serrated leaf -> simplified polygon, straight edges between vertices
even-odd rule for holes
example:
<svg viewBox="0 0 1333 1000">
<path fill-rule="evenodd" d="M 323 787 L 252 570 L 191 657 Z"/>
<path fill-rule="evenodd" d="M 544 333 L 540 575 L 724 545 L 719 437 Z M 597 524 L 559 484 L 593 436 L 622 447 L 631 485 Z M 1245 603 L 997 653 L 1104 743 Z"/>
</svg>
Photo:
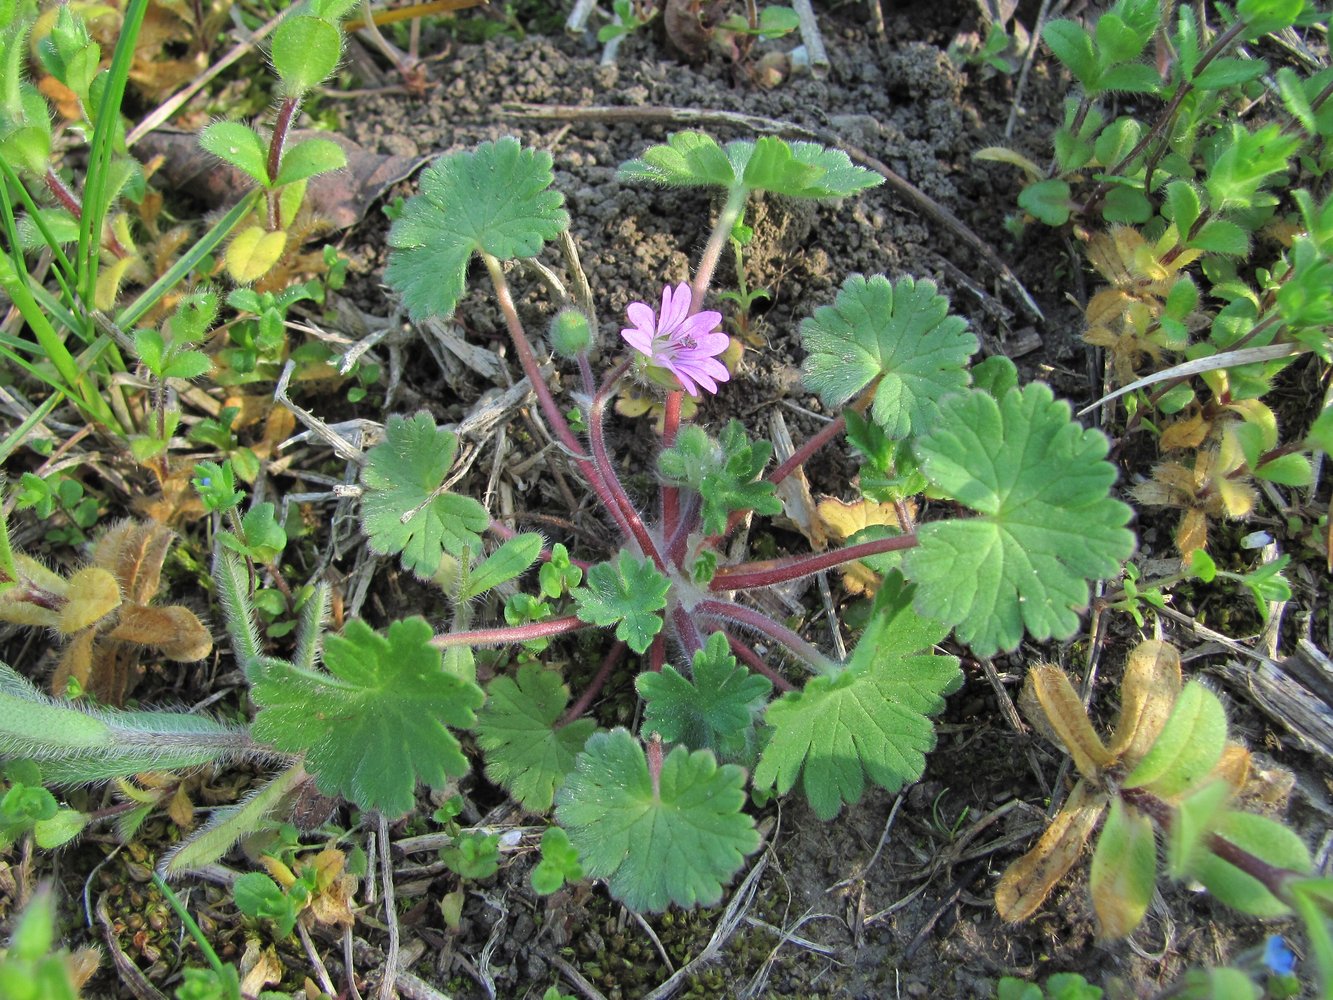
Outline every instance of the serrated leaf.
<svg viewBox="0 0 1333 1000">
<path fill-rule="evenodd" d="M 643 654 L 662 627 L 662 619 L 658 612 L 665 608 L 669 582 L 654 566 L 650 560 L 637 558 L 627 551 L 621 551 L 616 564 L 605 562 L 596 564 L 588 569 L 586 585 L 573 591 L 577 615 L 581 620 L 603 627 L 616 625 L 616 636 L 638 653 Z"/>
<path fill-rule="evenodd" d="M 641 731 L 645 734 L 658 733 L 665 742 L 683 744 L 691 750 L 711 749 L 724 759 L 737 760 L 753 753 L 754 724 L 772 692 L 772 684 L 766 677 L 752 674 L 732 656 L 726 636 L 719 632 L 710 636 L 705 648 L 694 653 L 691 678 L 684 677 L 669 664 L 663 666 L 660 673 L 645 672 L 636 679 L 636 689 L 646 704 Z"/>
<path fill-rule="evenodd" d="M 304 754 L 304 764 L 324 794 L 342 795 L 363 809 L 375 809 L 393 818 L 411 810 L 418 780 L 437 788 L 469 768 L 451 728 L 471 728 L 475 723 L 474 711 L 484 701 L 481 689 L 442 671 L 441 652 L 429 643 L 434 634 L 425 619 L 415 617 L 393 622 L 383 636 L 356 618 L 348 622 L 343 633 L 325 639 L 324 671 L 301 669 L 290 663 L 265 657 L 250 664 L 251 698 L 260 707 L 252 728 L 255 738 L 285 752 Z"/>
<path fill-rule="evenodd" d="M 980 345 L 962 318 L 949 314 L 949 303 L 932 281 L 904 278 L 893 284 L 883 277 L 853 275 L 844 282 L 833 304 L 819 309 L 801 324 L 800 333 L 808 356 L 803 366 L 804 381 L 829 407 L 839 407 L 879 377 L 871 415 L 890 437 L 903 438 L 934 423 L 940 398 L 967 387 L 966 364 Z"/>
<path fill-rule="evenodd" d="M 557 794 L 556 818 L 569 835 L 588 877 L 605 878 L 613 896 L 634 910 L 661 911 L 672 903 L 686 908 L 720 901 L 723 887 L 760 843 L 752 818 L 741 811 L 745 803 L 744 770 L 733 764 L 718 766 L 711 752 L 676 747 L 662 761 L 660 775 L 654 782 L 643 747 L 626 729 L 592 735 L 576 763 L 575 769 Z"/>
<path fill-rule="evenodd" d="M 548 190 L 553 182 L 551 154 L 522 147 L 516 139 L 507 136 L 498 141 L 483 143 L 474 150 L 443 155 L 421 174 L 419 193 L 409 199 L 389 232 L 390 258 L 384 275 L 386 282 L 401 294 L 413 320 L 450 317 L 464 291 L 467 264 L 474 252 L 483 252 L 502 260 L 534 256 L 570 224 L 561 193 Z"/>
<path fill-rule="evenodd" d="M 523 533 L 507 540 L 481 563 L 470 571 L 465 589 L 460 595 L 460 600 L 470 600 L 522 574 L 538 559 L 543 545 L 541 535 L 534 533 Z"/>
<path fill-rule="evenodd" d="M 575 758 L 596 728 L 594 720 L 579 719 L 559 727 L 553 726 L 566 709 L 570 692 L 558 673 L 531 662 L 522 666 L 516 679 L 498 675 L 488 686 L 487 701 L 477 714 L 478 743 L 486 754 L 486 777 L 505 788 L 525 809 L 542 814 L 551 808 L 555 790 L 572 770 Z"/>
<path fill-rule="evenodd" d="M 1097 61 L 1091 35 L 1075 21 L 1066 19 L 1056 19 L 1048 22 L 1042 30 L 1042 38 L 1057 57 L 1086 89 L 1091 89 L 1097 74 Z"/>
<path fill-rule="evenodd" d="M 1125 807 L 1118 797 L 1113 800 L 1092 858 L 1090 876 L 1090 892 L 1099 924 L 1099 936 L 1105 939 L 1117 939 L 1129 935 L 1141 922 L 1151 901 L 1156 881 L 1156 841 L 1151 820 L 1137 811 Z"/>
<path fill-rule="evenodd" d="M 361 475 L 363 489 L 362 525 L 373 551 L 384 554 L 399 553 L 404 567 L 422 578 L 430 578 L 437 570 L 444 553 L 460 557 L 465 548 L 478 553 L 482 547 L 480 534 L 491 522 L 484 507 L 471 498 L 439 490 L 453 463 L 458 441 L 454 434 L 436 427 L 431 415 L 423 411 L 408 419 L 393 415 L 385 428 L 385 441 L 368 451 Z"/>
<path fill-rule="evenodd" d="M 264 276 L 280 259 L 286 247 L 287 234 L 282 230 L 270 232 L 253 225 L 236 234 L 225 251 L 224 260 L 229 275 L 239 284 L 250 284 Z"/>
<path fill-rule="evenodd" d="M 1152 747 L 1124 781 L 1126 788 L 1143 788 L 1160 797 L 1169 799 L 1190 790 L 1211 773 L 1221 757 L 1226 744 L 1227 724 L 1224 710 L 1217 696 L 1199 682 L 1193 681 L 1184 686 L 1166 723 Z"/>
<path fill-rule="evenodd" d="M 618 173 L 620 180 L 644 180 L 668 186 L 711 186 L 730 187 L 737 181 L 737 172 L 724 151 L 712 137 L 700 132 L 686 131 L 672 134 L 666 143 L 650 147 L 641 157 L 622 164 Z"/>
<path fill-rule="evenodd" d="M 783 509 L 773 483 L 758 479 L 772 452 L 772 445 L 766 441 L 750 442 L 740 421 L 732 419 L 715 443 L 698 425 L 690 424 L 681 429 L 674 445 L 659 454 L 658 469 L 667 480 L 688 486 L 699 494 L 702 502 L 704 531 L 715 535 L 724 533 L 730 512 L 738 510 L 752 510 L 765 515 L 779 514 Z"/>
<path fill-rule="evenodd" d="M 192 350 L 185 350 L 174 353 L 162 371 L 162 377 L 167 378 L 177 378 L 189 380 L 197 378 L 211 371 L 213 366 L 211 359 L 203 352 Z"/>
<path fill-rule="evenodd" d="M 977 390 L 942 401 L 937 423 L 916 446 L 923 473 L 936 488 L 983 516 L 972 519 L 929 522 L 918 529 L 919 546 L 906 554 L 907 575 L 918 582 L 917 603 L 922 613 L 956 626 L 955 635 L 982 656 L 1016 648 L 1025 630 L 1037 639 L 1069 637 L 1078 627 L 1078 611 L 1089 603 L 1088 580 L 1113 576 L 1134 548 L 1134 535 L 1123 526 L 1132 514 L 1129 507 L 1109 495 L 1117 470 L 1104 459 L 1109 443 L 1099 431 L 1083 429 L 1045 384 L 1034 383 L 998 399 Z"/>
<path fill-rule="evenodd" d="M 239 122 L 219 121 L 206 126 L 200 134 L 199 142 L 204 149 L 247 174 L 260 185 L 268 186 L 267 165 L 267 150 L 263 140 L 253 129 Z"/>
<path fill-rule="evenodd" d="M 801 692 L 788 693 L 769 706 L 765 720 L 774 730 L 754 772 L 755 788 L 775 788 L 780 795 L 789 791 L 798 779 L 815 814 L 825 821 L 837 815 L 844 803 L 856 803 L 863 792 L 866 778 L 891 792 L 918 778 L 924 769 L 925 756 L 935 745 L 935 729 L 928 717 L 944 708 L 943 696 L 956 688 L 961 679 L 958 658 L 932 654 L 929 649 L 948 633 L 944 626 L 919 616 L 911 606 L 911 589 L 902 585 L 901 576 L 887 579 L 876 598 L 872 617 L 846 667 L 836 675 L 814 677 Z"/>
<path fill-rule="evenodd" d="M 1223 255 L 1242 257 L 1248 254 L 1250 242 L 1249 234 L 1234 222 L 1222 219 L 1214 219 L 1205 223 L 1198 232 L 1186 242 L 1190 248 Z"/>
<path fill-rule="evenodd" d="M 281 186 L 344 168 L 347 164 L 346 154 L 340 145 L 331 140 L 319 138 L 308 138 L 284 151 L 274 187 Z"/>
<path fill-rule="evenodd" d="M 1256 814 L 1236 811 L 1227 813 L 1213 831 L 1216 835 L 1273 866 L 1303 873 L 1311 872 L 1312 864 L 1309 849 L 1298 835 L 1277 821 Z M 1223 903 L 1244 913 L 1263 918 L 1282 916 L 1290 912 L 1289 908 L 1256 879 L 1210 852 L 1201 852 L 1189 872 Z"/>
</svg>

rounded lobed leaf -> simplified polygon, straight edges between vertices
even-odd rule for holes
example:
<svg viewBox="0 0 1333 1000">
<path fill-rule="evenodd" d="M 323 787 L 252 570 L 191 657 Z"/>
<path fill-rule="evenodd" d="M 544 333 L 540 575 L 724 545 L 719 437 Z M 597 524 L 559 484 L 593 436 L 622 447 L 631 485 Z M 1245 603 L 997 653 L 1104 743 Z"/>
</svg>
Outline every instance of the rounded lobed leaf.
<svg viewBox="0 0 1333 1000">
<path fill-rule="evenodd" d="M 522 147 L 514 137 L 480 144 L 476 149 L 443 155 L 421 174 L 419 193 L 408 200 L 389 233 L 390 257 L 384 280 L 401 294 L 414 321 L 429 316 L 449 318 L 464 292 L 467 263 L 474 252 L 483 252 L 501 260 L 534 256 L 570 224 L 561 193 L 548 190 L 553 182 L 551 154 Z"/>
<path fill-rule="evenodd" d="M 662 911 L 672 903 L 684 907 L 715 904 L 721 897 L 723 887 L 760 843 L 753 819 L 741 811 L 745 803 L 745 772 L 735 764 L 718 766 L 712 753 L 677 747 L 667 754 L 655 781 L 642 745 L 625 729 L 619 728 L 592 736 L 556 797 L 556 819 L 568 834 L 588 877 L 607 879 L 611 894 L 633 910 Z"/>
<path fill-rule="evenodd" d="M 935 423 L 939 400 L 968 386 L 967 364 L 980 345 L 961 317 L 949 315 L 949 303 L 932 281 L 904 278 L 891 285 L 885 277 L 853 275 L 844 282 L 833 304 L 819 309 L 800 325 L 800 333 L 808 356 L 803 367 L 804 383 L 830 407 L 842 406 L 878 378 L 872 410 L 873 419 L 890 437 L 904 438 Z"/>
<path fill-rule="evenodd" d="M 1048 386 L 1036 383 L 996 398 L 977 389 L 940 402 L 938 422 L 916 447 L 922 470 L 935 489 L 977 512 L 981 517 L 930 522 L 918 529 L 919 545 L 905 556 L 906 573 L 917 582 L 917 604 L 922 613 L 955 626 L 955 635 L 981 656 L 1018 647 L 1025 630 L 1038 639 L 1069 637 L 1078 626 L 1078 612 L 1089 603 L 1088 580 L 1112 576 L 1134 548 L 1134 535 L 1124 526 L 1133 512 L 1109 493 L 1117 471 L 1104 458 L 1109 447 L 1105 436 L 1072 421 L 1067 403 L 1056 401 Z"/>
</svg>

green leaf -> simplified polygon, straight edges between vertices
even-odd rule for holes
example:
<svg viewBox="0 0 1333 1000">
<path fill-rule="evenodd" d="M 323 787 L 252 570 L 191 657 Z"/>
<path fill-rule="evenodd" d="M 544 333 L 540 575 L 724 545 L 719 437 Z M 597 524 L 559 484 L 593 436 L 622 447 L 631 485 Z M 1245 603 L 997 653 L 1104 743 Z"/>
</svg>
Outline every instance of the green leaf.
<svg viewBox="0 0 1333 1000">
<path fill-rule="evenodd" d="M 1102 208 L 1103 217 L 1109 222 L 1140 224 L 1147 222 L 1153 215 L 1153 206 L 1141 190 L 1127 187 L 1114 187 L 1106 195 Z"/>
<path fill-rule="evenodd" d="M 1319 412 L 1306 437 L 1306 447 L 1315 448 L 1327 454 L 1333 454 L 1333 406 L 1327 406 Z"/>
<path fill-rule="evenodd" d="M 206 126 L 200 135 L 200 144 L 204 149 L 245 173 L 261 185 L 266 187 L 270 184 L 267 172 L 267 148 L 262 138 L 251 128 L 239 122 L 219 121 Z"/>
<path fill-rule="evenodd" d="M 1105 938 L 1122 938 L 1133 932 L 1142 920 L 1151 901 L 1156 882 L 1156 844 L 1152 822 L 1147 816 L 1126 807 L 1118 796 L 1113 798 L 1091 862 L 1090 891 L 1100 926 L 1100 935 Z"/>
<path fill-rule="evenodd" d="M 650 147 L 641 158 L 622 164 L 619 175 L 622 180 L 645 180 L 668 186 L 716 186 L 728 189 L 743 188 L 753 191 L 765 191 L 794 198 L 815 199 L 843 197 L 884 182 L 878 174 L 852 164 L 845 153 L 808 142 L 791 142 L 768 136 L 755 141 L 735 140 L 722 149 L 708 134 L 682 131 L 669 137 L 667 144 Z"/>
<path fill-rule="evenodd" d="M 290 16 L 280 24 L 274 34 L 270 53 L 274 68 L 280 77 L 284 93 L 290 97 L 300 96 L 332 74 L 340 57 L 342 40 L 339 28 L 328 20 L 307 15 Z"/>
<path fill-rule="evenodd" d="M 1186 245 L 1194 249 L 1231 256 L 1245 257 L 1249 252 L 1250 240 L 1249 234 L 1236 223 L 1223 219 L 1214 219 L 1205 223 L 1193 237 L 1186 241 Z"/>
<path fill-rule="evenodd" d="M 1310 485 L 1313 480 L 1313 471 L 1308 457 L 1298 453 L 1289 453 L 1259 465 L 1253 472 L 1257 478 L 1292 487 L 1302 487 Z"/>
<path fill-rule="evenodd" d="M 815 814 L 825 821 L 836 816 L 844 803 L 855 803 L 863 792 L 866 778 L 892 792 L 922 775 L 926 753 L 935 746 L 935 729 L 927 717 L 943 709 L 943 696 L 956 688 L 961 680 L 958 658 L 932 654 L 929 649 L 947 634 L 947 627 L 919 616 L 911 606 L 912 591 L 896 576 L 886 579 L 877 595 L 871 620 L 846 667 L 839 674 L 812 678 L 801 692 L 788 693 L 768 707 L 765 720 L 774 730 L 754 772 L 754 787 L 786 794 L 800 777 L 804 792 Z"/>
<path fill-rule="evenodd" d="M 832 306 L 821 307 L 799 327 L 808 356 L 803 367 L 804 382 L 831 408 L 843 405 L 878 377 L 872 412 L 873 418 L 891 437 L 903 438 L 936 422 L 940 398 L 967 388 L 967 362 L 980 345 L 962 318 L 949 314 L 949 303 L 931 280 L 904 278 L 892 285 L 885 277 L 852 275 L 844 282 Z"/>
<path fill-rule="evenodd" d="M 1193 789 L 1210 774 L 1220 759 L 1226 744 L 1227 721 L 1221 702 L 1210 690 L 1198 681 L 1191 681 L 1181 690 L 1171 714 L 1150 750 L 1123 782 L 1128 789 L 1141 787 L 1158 796 L 1169 799 Z"/>
<path fill-rule="evenodd" d="M 499 834 L 486 834 L 476 831 L 469 831 L 463 833 L 454 844 L 441 850 L 439 856 L 446 866 L 463 878 L 473 880 L 485 879 L 495 874 L 499 867 Z"/>
<path fill-rule="evenodd" d="M 320 138 L 308 138 L 283 152 L 277 178 L 273 181 L 275 187 L 281 186 L 347 167 L 347 161 L 344 149 L 334 141 Z"/>
<path fill-rule="evenodd" d="M 385 428 L 385 441 L 368 451 L 361 475 L 363 490 L 362 525 L 373 551 L 383 554 L 399 553 L 404 568 L 427 580 L 435 574 L 444 552 L 460 558 L 465 548 L 478 553 L 482 548 L 480 533 L 491 523 L 485 508 L 472 498 L 440 490 L 452 465 L 458 439 L 449 431 L 437 429 L 431 416 L 423 411 L 408 419 L 393 415 Z"/>
<path fill-rule="evenodd" d="M 1267 63 L 1259 59 L 1248 59 L 1224 56 L 1214 60 L 1191 81 L 1198 90 L 1218 90 L 1229 87 L 1238 86 L 1260 78 L 1268 71 Z"/>
<path fill-rule="evenodd" d="M 572 845 L 565 830 L 556 826 L 551 826 L 543 834 L 540 847 L 542 859 L 534 868 L 531 875 L 531 884 L 538 895 L 549 895 L 557 891 L 565 884 L 580 881 L 584 876 L 583 869 L 578 860 L 578 852 Z"/>
<path fill-rule="evenodd" d="M 742 183 L 752 191 L 766 191 L 792 198 L 815 199 L 844 197 L 883 183 L 883 178 L 870 171 L 852 164 L 846 153 L 808 142 L 788 142 L 770 135 L 751 143 L 744 140 L 728 143 L 727 156 L 736 164 L 744 163 Z"/>
<path fill-rule="evenodd" d="M 523 148 L 515 138 L 508 137 L 480 145 L 474 150 L 443 155 L 421 174 L 420 193 L 406 200 L 401 217 L 393 224 L 387 241 L 392 249 L 384 280 L 401 294 L 414 321 L 430 316 L 449 318 L 463 294 L 468 261 L 474 252 L 483 252 L 502 260 L 534 256 L 570 224 L 561 193 L 548 190 L 553 181 L 551 156 L 547 152 Z"/>
<path fill-rule="evenodd" d="M 697 425 L 691 424 L 681 429 L 673 446 L 659 453 L 658 470 L 670 482 L 686 485 L 698 493 L 702 501 L 704 532 L 715 535 L 723 534 L 731 511 L 752 510 L 765 515 L 780 514 L 783 508 L 772 483 L 758 479 L 772 452 L 772 445 L 768 441 L 750 442 L 740 421 L 734 419 L 729 422 L 716 443 Z"/>
<path fill-rule="evenodd" d="M 238 877 L 232 886 L 233 894 L 237 907 L 243 914 L 253 919 L 273 919 L 279 939 L 284 939 L 292 933 L 297 915 L 295 903 L 272 878 L 261 872 L 249 872 Z"/>
<path fill-rule="evenodd" d="M 554 726 L 569 704 L 569 690 L 558 673 L 531 662 L 521 667 L 516 680 L 500 675 L 490 682 L 485 705 L 477 713 L 476 733 L 486 759 L 485 772 L 489 779 L 505 788 L 525 809 L 542 814 L 551 808 L 555 791 L 573 768 L 575 758 L 597 726 L 591 719 L 579 719 L 559 727 Z"/>
<path fill-rule="evenodd" d="M 328 636 L 323 657 L 328 671 L 306 670 L 273 658 L 261 658 L 250 665 L 251 697 L 260 708 L 252 728 L 255 738 L 285 752 L 305 754 L 305 766 L 325 794 L 342 795 L 364 809 L 374 809 L 396 818 L 411 809 L 418 780 L 438 789 L 451 776 L 466 774 L 468 764 L 449 728 L 471 728 L 475 722 L 474 710 L 483 703 L 482 690 L 442 671 L 441 652 L 429 643 L 434 633 L 424 619 L 415 617 L 393 622 L 382 636 L 357 619 L 348 622 L 341 636 Z"/>
<path fill-rule="evenodd" d="M 660 764 L 660 775 L 652 775 L 643 747 L 626 729 L 619 728 L 591 737 L 573 772 L 557 795 L 556 819 L 567 832 L 588 877 L 606 879 L 613 896 L 635 911 L 661 911 L 673 903 L 682 907 L 714 904 L 721 899 L 723 886 L 760 843 L 752 818 L 741 811 L 745 803 L 745 772 L 735 764 L 718 766 L 711 752 L 675 747 Z"/>
<path fill-rule="evenodd" d="M 539 568 L 539 586 L 543 596 L 554 599 L 561 597 L 578 586 L 582 580 L 582 569 L 571 562 L 567 549 L 563 544 L 557 543 L 552 546 L 550 559 Z"/>
<path fill-rule="evenodd" d="M 469 572 L 466 589 L 460 594 L 460 600 L 470 600 L 524 573 L 539 557 L 543 542 L 542 537 L 535 533 L 523 533 L 507 540 L 481 563 Z"/>
<path fill-rule="evenodd" d="M 1105 92 L 1154 93 L 1162 89 L 1162 81 L 1155 67 L 1140 63 L 1129 63 L 1115 66 L 1108 70 L 1099 78 L 1097 90 Z"/>
<path fill-rule="evenodd" d="M 212 360 L 203 352 L 192 350 L 174 352 L 162 371 L 162 378 L 177 378 L 191 380 L 202 376 L 212 370 L 213 366 Z"/>
<path fill-rule="evenodd" d="M 156 330 L 144 328 L 135 331 L 133 337 L 135 352 L 139 359 L 148 370 L 160 378 L 162 374 L 166 352 L 166 344 L 161 334 Z"/>
<path fill-rule="evenodd" d="M 1023 189 L 1018 198 L 1019 206 L 1039 220 L 1051 226 L 1060 226 L 1068 221 L 1072 205 L 1070 188 L 1068 182 L 1058 179 L 1048 179 L 1029 185 Z"/>
<path fill-rule="evenodd" d="M 1058 19 L 1047 22 L 1042 32 L 1042 38 L 1059 61 L 1065 65 L 1086 90 L 1092 90 L 1098 74 L 1097 60 L 1091 36 L 1081 25 L 1074 21 L 1066 19 Z"/>
<path fill-rule="evenodd" d="M 33 828 L 34 840 L 38 847 L 44 850 L 52 850 L 68 843 L 81 834 L 91 819 L 89 815 L 73 809 L 61 809 L 52 817 L 36 822 Z"/>
<path fill-rule="evenodd" d="M 1104 460 L 1109 444 L 1101 432 L 1085 429 L 1071 419 L 1067 403 L 1056 401 L 1048 386 L 1036 382 L 997 399 L 979 390 L 943 401 L 938 422 L 916 448 L 922 470 L 936 489 L 982 515 L 976 518 L 929 522 L 918 528 L 919 546 L 905 554 L 906 573 L 918 582 L 917 605 L 922 613 L 956 626 L 955 635 L 981 656 L 1016 648 L 1026 631 L 1038 639 L 1069 637 L 1078 627 L 1078 611 L 1089 603 L 1088 580 L 1115 576 L 1134 548 L 1134 534 L 1122 526 L 1130 519 L 1131 508 L 1108 495 L 1117 470 Z"/>
<path fill-rule="evenodd" d="M 1223 839 L 1252 854 L 1271 865 L 1303 873 L 1311 872 L 1312 864 L 1309 849 L 1297 834 L 1274 820 L 1255 814 L 1237 811 L 1227 813 L 1213 831 Z M 1263 918 L 1287 915 L 1291 910 L 1256 879 L 1213 854 L 1204 852 L 1198 857 L 1190 873 L 1222 902 L 1244 913 Z"/>
<path fill-rule="evenodd" d="M 1208 783 L 1179 801 L 1167 837 L 1168 871 L 1172 878 L 1184 879 L 1206 847 L 1207 836 L 1217 823 L 1218 818 L 1232 796 L 1232 790 L 1227 781 L 1219 779 Z"/>
<path fill-rule="evenodd" d="M 286 532 L 276 519 L 274 503 L 267 502 L 255 505 L 242 519 L 242 538 L 227 532 L 219 534 L 218 542 L 225 547 L 264 565 L 272 564 L 283 551 L 287 542 Z"/>
<path fill-rule="evenodd" d="M 766 677 L 752 674 L 731 655 L 726 635 L 718 631 L 710 636 L 705 648 L 694 653 L 692 676 L 689 680 L 667 663 L 659 673 L 645 672 L 636 679 L 636 689 L 646 703 L 641 730 L 644 734 L 658 733 L 665 742 L 683 744 L 691 750 L 711 749 L 722 759 L 742 761 L 753 753 L 755 721 L 763 710 L 772 691 L 772 684 Z"/>
<path fill-rule="evenodd" d="M 603 627 L 616 625 L 616 636 L 638 653 L 643 654 L 662 627 L 662 619 L 658 612 L 665 608 L 669 582 L 648 559 L 638 559 L 627 551 L 620 551 L 617 563 L 603 562 L 590 567 L 587 574 L 587 585 L 573 592 L 577 615 L 581 620 Z"/>
<path fill-rule="evenodd" d="M 1235 10 L 1247 27 L 1243 37 L 1247 40 L 1255 39 L 1267 34 L 1278 32 L 1294 24 L 1305 6 L 1305 0 L 1238 0 Z"/>
</svg>

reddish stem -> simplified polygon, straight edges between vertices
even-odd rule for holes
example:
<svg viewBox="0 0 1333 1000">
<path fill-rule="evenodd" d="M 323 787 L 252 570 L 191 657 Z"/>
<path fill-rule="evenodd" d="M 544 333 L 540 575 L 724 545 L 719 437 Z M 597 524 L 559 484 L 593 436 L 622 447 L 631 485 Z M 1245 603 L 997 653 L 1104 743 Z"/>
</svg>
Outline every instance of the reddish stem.
<svg viewBox="0 0 1333 1000">
<path fill-rule="evenodd" d="M 919 542 L 915 534 L 906 534 L 856 544 L 828 552 L 746 563 L 724 568 L 718 571 L 709 585 L 710 591 L 721 592 L 770 586 L 800 578 L 865 557 L 915 547 Z"/>
<path fill-rule="evenodd" d="M 817 433 L 808 439 L 766 477 L 768 481 L 776 485 L 811 458 L 819 450 L 843 432 L 846 427 L 845 414 L 840 414 L 837 418 L 827 424 Z"/>
<path fill-rule="evenodd" d="M 660 487 L 660 496 L 662 520 L 662 535 L 670 539 L 675 533 L 679 515 L 679 488 L 665 483 Z M 683 392 L 679 390 L 668 392 L 665 404 L 663 435 L 663 448 L 670 448 L 674 445 L 680 425 Z M 671 557 L 670 546 L 668 546 L 668 556 Z"/>
<path fill-rule="evenodd" d="M 784 646 L 818 672 L 823 673 L 829 671 L 835 664 L 810 643 L 795 632 L 762 613 L 734 602 L 710 599 L 701 601 L 695 608 L 696 612 L 709 618 L 736 623 L 752 628 L 774 641 Z"/>
<path fill-rule="evenodd" d="M 279 173 L 286 139 L 299 104 L 299 97 L 285 97 L 280 105 L 270 141 L 266 166 L 266 170 L 270 184 L 275 181 Z M 266 192 L 269 231 L 276 231 L 280 229 L 279 202 L 277 192 L 271 189 Z"/>
<path fill-rule="evenodd" d="M 432 638 L 431 645 L 441 649 L 459 646 L 483 646 L 525 642 L 574 632 L 592 626 L 573 615 L 543 621 L 521 625 L 471 630 L 437 635 Z"/>
<path fill-rule="evenodd" d="M 703 649 L 704 645 L 703 639 L 691 615 L 682 606 L 676 605 L 670 613 L 671 621 L 684 654 L 687 663 L 691 663 L 695 653 Z"/>
<path fill-rule="evenodd" d="M 52 168 L 48 168 L 44 179 L 47 187 L 59 203 L 76 219 L 82 219 L 82 206 L 79 198 L 64 183 Z M 107 249 L 120 260 L 130 255 L 112 232 L 108 229 L 106 236 Z"/>
<path fill-rule="evenodd" d="M 778 690 L 788 692 L 797 690 L 795 686 L 784 677 L 767 665 L 757 652 L 736 637 L 724 632 L 733 653 L 755 671 L 768 678 Z"/>
<path fill-rule="evenodd" d="M 665 661 L 665 639 L 663 634 L 659 632 L 655 637 L 649 651 L 650 662 L 649 665 L 651 672 L 660 673 Z"/>
<path fill-rule="evenodd" d="M 577 701 L 563 714 L 558 725 L 563 726 L 583 716 L 589 709 L 592 703 L 604 687 L 607 680 L 624 658 L 628 645 L 623 641 L 618 641 L 607 653 L 594 676 Z"/>
</svg>

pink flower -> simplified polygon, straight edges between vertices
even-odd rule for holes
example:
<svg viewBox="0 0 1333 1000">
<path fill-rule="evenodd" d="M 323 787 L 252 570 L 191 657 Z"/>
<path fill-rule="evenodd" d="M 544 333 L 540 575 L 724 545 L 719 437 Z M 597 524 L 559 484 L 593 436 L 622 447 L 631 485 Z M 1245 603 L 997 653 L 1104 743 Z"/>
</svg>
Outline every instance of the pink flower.
<svg viewBox="0 0 1333 1000">
<path fill-rule="evenodd" d="M 711 393 L 717 393 L 717 383 L 729 381 L 729 372 L 717 357 L 729 348 L 730 338 L 717 329 L 723 317 L 717 311 L 702 311 L 690 316 L 691 293 L 688 284 L 682 282 L 673 289 L 669 285 L 664 289 L 660 314 L 656 315 L 647 303 L 631 302 L 627 308 L 628 321 L 634 326 L 622 329 L 621 336 L 634 348 L 648 357 L 652 363 L 671 372 L 691 396 L 699 397 L 699 385 Z"/>
</svg>

